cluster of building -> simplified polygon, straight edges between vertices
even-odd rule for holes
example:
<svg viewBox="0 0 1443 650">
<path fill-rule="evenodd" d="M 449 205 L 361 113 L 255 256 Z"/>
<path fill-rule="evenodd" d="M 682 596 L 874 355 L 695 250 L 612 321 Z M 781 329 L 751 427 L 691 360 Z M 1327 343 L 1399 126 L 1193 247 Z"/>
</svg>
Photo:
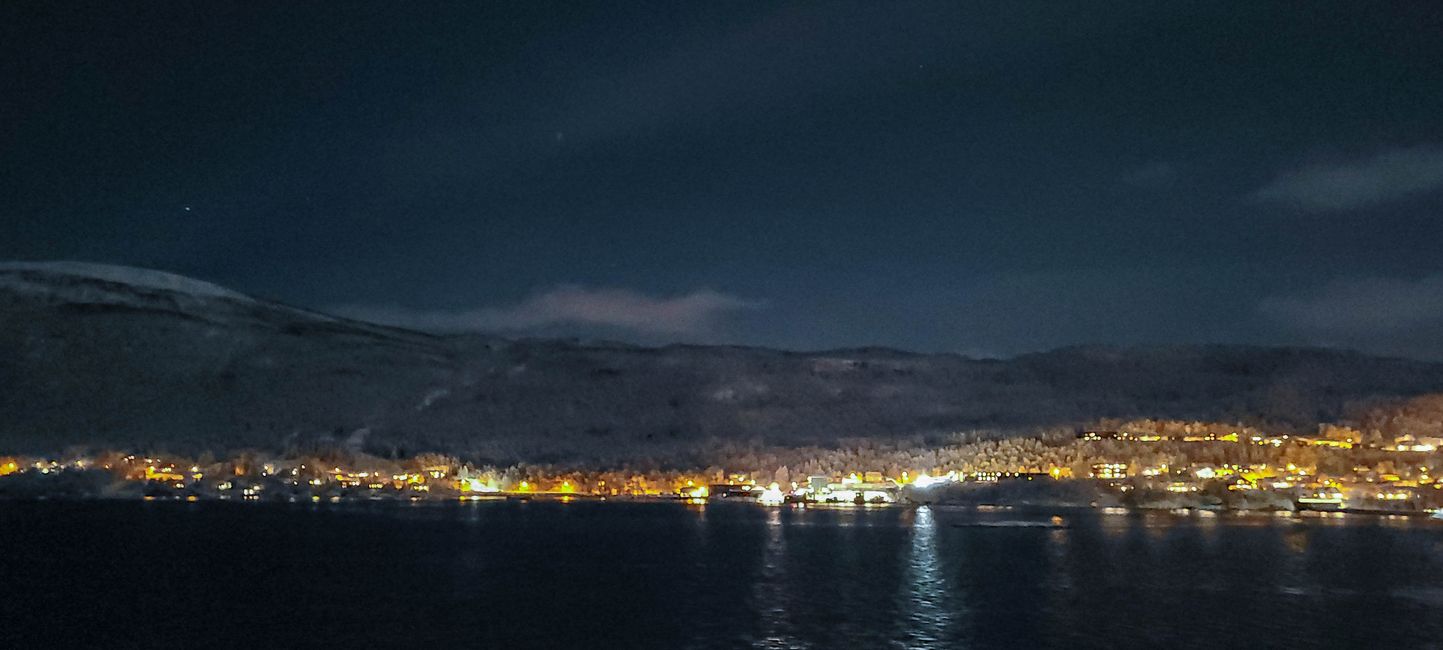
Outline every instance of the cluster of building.
<svg viewBox="0 0 1443 650">
<path fill-rule="evenodd" d="M 713 498 L 726 499 L 751 499 L 764 504 L 775 505 L 785 503 L 821 503 L 862 505 L 892 503 L 896 501 L 899 489 L 909 480 L 905 474 L 897 479 L 888 479 L 875 470 L 837 477 L 831 476 L 810 476 L 800 482 L 791 482 L 785 487 L 773 481 L 764 488 L 757 485 L 755 481 L 743 475 L 732 475 L 730 482 L 708 486 L 706 495 Z M 924 473 L 917 479 L 925 481 L 930 480 Z"/>
<path fill-rule="evenodd" d="M 978 472 L 964 475 L 954 471 L 936 477 L 923 473 L 887 477 L 880 471 L 861 471 L 838 475 L 817 475 L 783 485 L 747 472 L 707 476 L 693 473 L 629 474 L 571 472 L 518 474 L 468 466 L 430 465 L 397 472 L 379 468 L 365 469 L 283 460 L 254 463 L 229 461 L 202 466 L 186 459 L 132 455 L 115 455 L 103 458 L 47 459 L 0 458 L 0 476 L 33 473 L 44 475 L 80 472 L 103 473 L 132 489 L 111 494 L 173 499 L 268 500 L 414 499 L 443 498 L 479 499 L 501 497 L 607 498 L 616 497 L 698 500 L 749 500 L 763 503 L 887 504 L 897 502 L 900 491 L 909 486 L 922 487 L 955 482 L 992 483 L 1014 479 L 1057 478 L 1043 474 L 1015 472 Z"/>
<path fill-rule="evenodd" d="M 1077 438 L 1083 441 L 1102 441 L 1106 440 L 1145 443 L 1182 442 L 1190 443 L 1213 442 L 1243 443 L 1277 448 L 1288 444 L 1339 449 L 1351 449 L 1364 446 L 1360 438 L 1292 435 L 1265 435 L 1253 434 L 1245 436 L 1236 432 L 1227 433 L 1203 432 L 1181 435 L 1172 435 L 1148 432 L 1140 433 L 1125 431 L 1100 431 L 1086 430 L 1078 433 Z M 1408 435 L 1395 437 L 1393 442 L 1369 446 L 1369 448 L 1394 452 L 1430 453 L 1443 448 L 1443 437 Z"/>
<path fill-rule="evenodd" d="M 302 462 L 290 463 L 280 461 L 252 464 L 235 460 L 201 465 L 192 460 L 151 456 L 108 454 L 96 458 L 42 459 L 12 457 L 0 459 L 0 476 L 89 474 L 109 476 L 120 487 L 106 493 L 117 496 L 139 495 L 147 498 L 218 499 L 258 500 L 268 496 L 331 498 L 363 494 L 426 494 L 436 485 L 448 485 L 451 469 L 444 467 L 426 467 L 415 471 L 391 472 L 324 467 Z"/>
<path fill-rule="evenodd" d="M 1169 463 L 1140 463 L 1111 460 L 1092 463 L 1086 476 L 1113 490 L 1146 501 L 1145 495 L 1167 494 L 1197 498 L 1201 504 L 1223 507 L 1274 507 L 1287 505 L 1293 508 L 1366 512 L 1425 512 L 1443 507 L 1443 480 L 1436 476 L 1440 459 L 1435 452 L 1443 448 L 1443 438 L 1407 435 L 1384 443 L 1366 444 L 1357 439 L 1286 435 L 1275 436 L 1224 434 L 1169 436 L 1111 431 L 1088 431 L 1077 434 L 1080 441 L 1122 443 L 1109 446 L 1117 456 L 1144 455 L 1147 445 L 1166 442 L 1252 445 L 1273 449 L 1312 449 L 1324 452 L 1334 470 L 1328 471 L 1319 461 L 1309 464 L 1284 460 L 1288 454 L 1265 454 L 1269 459 L 1258 462 L 1211 463 L 1203 462 Z"/>
<path fill-rule="evenodd" d="M 933 476 L 924 471 L 914 475 L 904 470 L 896 477 L 888 477 L 879 471 L 854 472 L 844 475 L 815 475 L 806 477 L 804 481 L 795 481 L 786 486 L 773 482 L 765 486 L 743 474 L 730 475 L 728 482 L 703 486 L 681 488 L 677 494 L 684 498 L 745 499 L 768 505 L 792 503 L 801 504 L 836 504 L 869 505 L 897 503 L 904 490 L 926 490 L 949 485 L 964 486 L 968 484 L 982 485 L 1013 481 L 1058 480 L 1060 472 L 1006 472 L 984 471 L 963 473 L 953 470 Z"/>
<path fill-rule="evenodd" d="M 1421 511 L 1443 508 L 1443 481 L 1435 477 L 1435 465 L 1443 465 L 1443 439 L 1409 435 L 1379 445 L 1340 437 L 1222 433 L 1174 435 L 1120 431 L 1083 431 L 1073 441 L 1011 448 L 990 458 L 962 455 L 944 462 L 969 465 L 964 469 L 871 470 L 791 476 L 783 466 L 774 472 L 728 473 L 723 471 L 689 472 L 570 471 L 551 468 L 476 468 L 439 455 L 404 462 L 376 460 L 365 468 L 314 459 L 234 459 L 217 462 L 117 453 L 70 459 L 0 457 L 0 477 L 80 473 L 110 477 L 104 495 L 178 499 L 299 500 L 387 499 L 584 498 L 618 497 L 699 500 L 743 500 L 766 504 L 888 504 L 902 499 L 910 491 L 1028 481 L 1085 481 L 1141 507 L 1156 503 L 1182 504 L 1186 507 L 1331 509 L 1392 512 Z M 1217 463 L 1218 458 L 1246 459 Z"/>
</svg>

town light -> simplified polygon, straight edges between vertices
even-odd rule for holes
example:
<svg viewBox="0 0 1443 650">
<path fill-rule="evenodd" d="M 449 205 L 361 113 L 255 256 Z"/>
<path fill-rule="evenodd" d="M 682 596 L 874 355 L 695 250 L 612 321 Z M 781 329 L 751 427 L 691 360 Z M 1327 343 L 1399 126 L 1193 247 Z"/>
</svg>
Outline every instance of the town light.
<svg viewBox="0 0 1443 650">
<path fill-rule="evenodd" d="M 945 479 L 935 478 L 928 475 L 927 473 L 923 472 L 917 476 L 913 482 L 913 484 L 918 488 L 926 489 L 938 483 L 944 482 Z"/>
<path fill-rule="evenodd" d="M 785 502 L 785 495 L 780 489 L 778 484 L 774 482 L 758 496 L 758 502 L 764 505 L 779 505 Z"/>
</svg>

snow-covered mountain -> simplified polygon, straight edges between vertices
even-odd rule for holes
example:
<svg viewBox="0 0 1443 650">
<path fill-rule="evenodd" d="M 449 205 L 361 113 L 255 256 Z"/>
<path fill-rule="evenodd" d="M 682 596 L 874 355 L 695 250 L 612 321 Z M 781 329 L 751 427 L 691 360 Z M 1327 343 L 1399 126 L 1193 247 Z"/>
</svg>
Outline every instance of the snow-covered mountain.
<svg viewBox="0 0 1443 650">
<path fill-rule="evenodd" d="M 755 348 L 686 346 L 651 348 L 552 340 L 505 340 L 477 335 L 443 337 L 352 321 L 261 300 L 201 281 L 154 271 L 81 263 L 0 263 L 0 451 L 58 450 L 73 444 L 188 450 L 295 445 L 318 441 L 346 442 L 377 450 L 448 451 L 496 459 L 545 461 L 579 457 L 678 453 L 707 440 L 743 440 L 785 445 L 994 428 L 1021 430 L 1132 416 L 1242 421 L 1309 428 L 1369 399 L 1443 391 L 1443 364 L 1376 358 L 1343 351 L 1227 346 L 1142 348 L 1072 348 L 1000 361 L 875 349 L 798 353 Z"/>
</svg>

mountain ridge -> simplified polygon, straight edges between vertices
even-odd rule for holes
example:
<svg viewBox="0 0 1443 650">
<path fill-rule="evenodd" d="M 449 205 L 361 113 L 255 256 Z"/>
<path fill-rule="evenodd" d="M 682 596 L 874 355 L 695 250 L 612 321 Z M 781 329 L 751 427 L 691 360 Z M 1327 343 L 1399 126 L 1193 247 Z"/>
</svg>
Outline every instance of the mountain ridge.
<svg viewBox="0 0 1443 650">
<path fill-rule="evenodd" d="M 851 438 L 887 439 L 970 430 L 1023 431 L 1082 424 L 1106 417 L 1147 417 L 1235 421 L 1299 430 L 1340 419 L 1373 402 L 1443 391 L 1443 364 L 1325 349 L 1251 346 L 1075 346 L 999 360 L 871 347 L 802 352 L 743 346 L 672 345 L 656 347 L 556 339 L 505 339 L 479 334 L 437 335 L 349 320 L 265 300 L 182 276 L 95 265 L 0 264 L 0 448 L 21 451 L 88 445 L 173 449 L 267 447 L 355 440 L 389 452 L 443 451 L 501 460 L 534 460 L 677 453 L 719 441 L 793 445 L 827 445 Z"/>
</svg>

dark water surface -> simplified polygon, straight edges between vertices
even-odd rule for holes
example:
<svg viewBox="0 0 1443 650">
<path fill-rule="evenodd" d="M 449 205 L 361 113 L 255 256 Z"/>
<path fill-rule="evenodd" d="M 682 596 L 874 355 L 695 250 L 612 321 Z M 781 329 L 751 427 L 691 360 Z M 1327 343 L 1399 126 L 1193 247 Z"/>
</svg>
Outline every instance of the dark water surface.
<svg viewBox="0 0 1443 650">
<path fill-rule="evenodd" d="M 747 505 L 510 502 L 288 505 L 227 503 L 0 502 L 0 647 L 707 648 L 1284 647 L 1443 648 L 1443 522 L 1371 518 L 1299 518 L 954 509 L 769 509 Z M 1060 514 L 1066 529 L 1009 525 L 1047 521 Z"/>
</svg>

